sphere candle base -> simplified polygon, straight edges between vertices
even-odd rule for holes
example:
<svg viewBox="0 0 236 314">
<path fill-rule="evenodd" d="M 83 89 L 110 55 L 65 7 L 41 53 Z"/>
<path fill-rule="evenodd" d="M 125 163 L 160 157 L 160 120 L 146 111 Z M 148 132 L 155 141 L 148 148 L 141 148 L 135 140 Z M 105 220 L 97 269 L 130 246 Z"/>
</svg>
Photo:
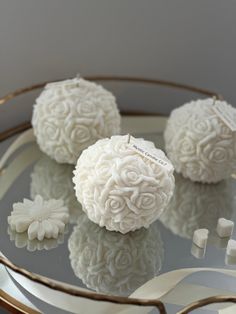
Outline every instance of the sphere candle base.
<svg viewBox="0 0 236 314">
<path fill-rule="evenodd" d="M 104 226 L 109 230 L 125 233 L 144 227 L 148 227 L 152 222 L 156 220 L 166 207 L 173 193 L 174 187 L 174 183 L 173 168 L 163 151 L 156 149 L 153 143 L 142 139 L 131 139 L 131 143 L 128 143 L 127 136 L 114 136 L 109 139 L 100 140 L 83 152 L 78 160 L 73 180 L 77 198 L 80 202 L 89 219 L 103 227 Z M 140 147 L 149 154 L 149 158 L 145 157 L 136 150 L 132 149 L 132 143 Z M 151 160 L 151 157 L 155 158 L 171 166 L 169 169 Z"/>
</svg>

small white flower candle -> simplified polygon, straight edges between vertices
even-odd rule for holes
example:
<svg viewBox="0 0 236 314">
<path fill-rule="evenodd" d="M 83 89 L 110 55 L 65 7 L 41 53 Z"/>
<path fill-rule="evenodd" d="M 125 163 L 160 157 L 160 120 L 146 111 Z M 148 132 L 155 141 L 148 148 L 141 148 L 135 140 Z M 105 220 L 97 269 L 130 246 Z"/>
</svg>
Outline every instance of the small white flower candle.
<svg viewBox="0 0 236 314">
<path fill-rule="evenodd" d="M 54 238 L 54 239 L 58 238 L 59 234 L 64 233 L 65 227 L 69 220 L 68 208 L 64 206 L 64 202 L 61 200 L 49 199 L 51 200 L 46 201 L 38 194 L 33 201 L 24 198 L 23 202 L 13 203 L 13 210 L 8 218 L 8 222 L 10 229 L 19 233 L 27 232 L 29 240 L 39 239 L 37 240 L 41 241 L 45 238 L 49 239 Z"/>
<path fill-rule="evenodd" d="M 212 99 L 204 99 L 190 102 L 172 111 L 171 115 L 168 121 L 164 135 L 166 151 L 175 168 L 176 172 L 181 173 L 185 177 L 195 181 L 206 183 L 215 183 L 230 176 L 236 169 L 236 134 L 235 130 L 236 116 L 236 109 L 229 105 L 223 101 L 215 101 Z M 217 114 L 216 107 L 221 114 Z M 229 126 L 231 122 L 232 127 Z"/>
<path fill-rule="evenodd" d="M 99 139 L 120 133 L 120 116 L 117 107 L 115 97 L 101 86 L 92 82 L 83 79 L 76 78 L 69 80 L 48 84 L 37 99 L 33 112 L 32 124 L 37 141 L 41 150 L 60 163 L 66 163 L 75 164 L 81 151 L 97 141 Z"/>
<path fill-rule="evenodd" d="M 163 152 L 155 147 L 153 143 L 142 139 L 136 139 L 132 138 L 129 144 L 126 136 L 114 136 L 109 139 L 100 140 L 83 152 L 78 160 L 73 180 L 77 198 L 81 202 L 83 209 L 91 220 L 102 227 L 104 226 L 109 230 L 117 231 L 124 233 L 138 229 L 143 226 L 147 228 L 150 224 L 158 218 L 169 202 L 173 193 L 174 185 L 173 167 Z"/>
</svg>

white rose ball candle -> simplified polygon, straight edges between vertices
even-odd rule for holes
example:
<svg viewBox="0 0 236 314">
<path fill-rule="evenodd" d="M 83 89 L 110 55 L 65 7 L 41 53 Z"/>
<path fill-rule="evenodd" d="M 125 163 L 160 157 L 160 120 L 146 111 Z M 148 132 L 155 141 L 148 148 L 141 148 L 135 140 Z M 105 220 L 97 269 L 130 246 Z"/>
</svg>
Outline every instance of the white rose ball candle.
<svg viewBox="0 0 236 314">
<path fill-rule="evenodd" d="M 209 99 L 193 101 L 173 110 L 168 121 L 164 134 L 166 151 L 175 168 L 176 172 L 181 173 L 185 177 L 195 181 L 206 183 L 215 183 L 230 176 L 236 169 L 236 132 L 231 128 L 227 122 L 236 123 L 236 109 L 229 105 L 223 101 L 215 101 L 209 97 Z M 216 112 L 214 108 L 219 108 L 223 113 L 223 117 Z"/>
<path fill-rule="evenodd" d="M 78 160 L 73 180 L 77 198 L 81 204 L 89 219 L 103 227 L 104 225 L 107 229 L 126 233 L 144 227 L 146 228 L 159 217 L 169 202 L 173 193 L 174 185 L 173 167 L 162 150 L 155 148 L 153 143 L 145 140 L 132 138 L 130 143 L 127 142 L 127 136 L 114 136 L 109 139 L 103 139 L 98 141 L 83 152 Z M 144 154 L 149 155 L 149 157 L 144 156 Z"/>
<path fill-rule="evenodd" d="M 101 138 L 108 137 L 115 134 L 119 134 L 120 130 L 120 115 L 117 108 L 116 100 L 112 93 L 108 91 L 99 85 L 81 78 L 77 78 L 48 84 L 40 95 L 36 100 L 33 112 L 32 123 L 35 135 L 40 149 L 59 163 L 66 163 L 75 164 L 81 151 Z"/>
</svg>

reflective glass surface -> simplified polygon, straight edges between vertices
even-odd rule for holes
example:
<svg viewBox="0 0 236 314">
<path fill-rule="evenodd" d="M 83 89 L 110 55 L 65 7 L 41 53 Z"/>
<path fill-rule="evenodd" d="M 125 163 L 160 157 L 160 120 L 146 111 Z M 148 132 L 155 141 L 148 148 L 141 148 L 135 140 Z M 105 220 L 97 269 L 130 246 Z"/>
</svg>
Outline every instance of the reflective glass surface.
<svg viewBox="0 0 236 314">
<path fill-rule="evenodd" d="M 174 195 L 168 207 L 159 219 L 147 229 L 141 229 L 124 235 L 101 228 L 89 220 L 82 210 L 76 199 L 71 179 L 74 166 L 58 164 L 39 151 L 36 143 L 32 143 L 19 149 L 8 162 L 0 178 L 0 191 L 4 191 L 0 201 L 1 216 L 0 223 L 0 252 L 17 265 L 39 274 L 80 287 L 107 294 L 126 296 L 138 296 L 144 284 L 153 278 L 177 269 L 207 267 L 207 268 L 236 269 L 236 261 L 224 255 L 227 239 L 219 238 L 214 231 L 219 217 L 236 220 L 235 197 L 235 180 L 231 179 L 212 185 L 194 183 L 176 174 L 176 186 Z M 25 198 L 34 198 L 38 193 L 45 199 L 62 199 L 68 207 L 70 212 L 70 220 L 65 233 L 56 240 L 29 241 L 26 233 L 20 234 L 11 230 L 8 225 L 7 218 L 11 212 L 13 203 L 21 201 Z M 189 290 L 189 296 L 181 298 L 168 294 L 162 299 L 170 313 L 174 313 L 186 304 L 196 300 L 195 292 L 198 286 L 211 288 L 220 291 L 236 291 L 234 281 L 231 277 L 207 271 L 203 274 L 195 274 L 184 280 L 180 289 L 184 291 Z M 209 242 L 205 252 L 192 244 L 192 236 L 194 231 L 199 228 L 208 228 L 210 232 Z M 141 136 L 153 141 L 159 146 L 163 146 L 162 133 L 149 134 L 132 134 L 137 137 Z M 1 144 L 0 155 L 4 153 L 12 139 Z M 193 313 L 209 313 L 201 309 Z M 232 237 L 236 237 L 236 231 Z M 203 298 L 205 293 L 200 294 Z"/>
</svg>

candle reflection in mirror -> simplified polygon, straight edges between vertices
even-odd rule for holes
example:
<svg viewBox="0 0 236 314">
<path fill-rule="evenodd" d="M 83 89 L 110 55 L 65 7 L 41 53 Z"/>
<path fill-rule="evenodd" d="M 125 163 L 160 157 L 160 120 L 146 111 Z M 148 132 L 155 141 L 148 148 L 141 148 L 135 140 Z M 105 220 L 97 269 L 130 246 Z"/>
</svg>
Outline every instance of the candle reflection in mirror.
<svg viewBox="0 0 236 314">
<path fill-rule="evenodd" d="M 70 255 L 71 266 L 76 276 L 80 278 L 87 287 L 102 293 L 121 295 L 128 295 L 160 272 L 162 265 L 164 252 L 163 245 L 157 223 L 153 223 L 148 229 L 141 228 L 141 229 L 124 235 L 118 232 L 113 232 L 100 227 L 89 220 L 86 215 L 81 215 L 69 239 L 68 244 Z"/>
<path fill-rule="evenodd" d="M 45 200 L 54 199 L 62 199 L 69 210 L 70 218 L 70 223 L 76 223 L 82 209 L 80 204 L 77 200 L 75 196 L 74 189 L 72 181 L 72 171 L 74 170 L 74 166 L 66 164 L 59 164 L 45 155 L 43 153 L 43 157 L 35 164 L 33 171 L 31 175 L 31 181 L 30 192 L 32 200 L 37 194 L 42 196 Z"/>
<path fill-rule="evenodd" d="M 14 242 L 15 246 L 20 249 L 25 248 L 30 252 L 34 252 L 38 250 L 48 250 L 55 249 L 59 244 L 63 244 L 64 242 L 64 234 L 67 233 L 67 229 L 63 234 L 59 234 L 58 238 L 54 239 L 53 238 L 49 239 L 45 238 L 41 241 L 37 239 L 31 240 L 29 240 L 27 232 L 21 233 L 14 231 L 13 231 L 9 226 L 7 231 L 11 241 Z"/>
<path fill-rule="evenodd" d="M 234 196 L 231 179 L 215 184 L 207 184 L 195 183 L 182 177 L 181 175 L 175 174 L 176 185 L 174 194 L 165 212 L 161 215 L 160 220 L 163 224 L 175 234 L 188 239 L 192 239 L 193 234 L 196 229 L 206 228 L 210 231 L 211 235 L 215 234 L 218 218 L 223 217 L 229 219 L 231 218 L 235 202 L 234 201 Z"/>
</svg>

